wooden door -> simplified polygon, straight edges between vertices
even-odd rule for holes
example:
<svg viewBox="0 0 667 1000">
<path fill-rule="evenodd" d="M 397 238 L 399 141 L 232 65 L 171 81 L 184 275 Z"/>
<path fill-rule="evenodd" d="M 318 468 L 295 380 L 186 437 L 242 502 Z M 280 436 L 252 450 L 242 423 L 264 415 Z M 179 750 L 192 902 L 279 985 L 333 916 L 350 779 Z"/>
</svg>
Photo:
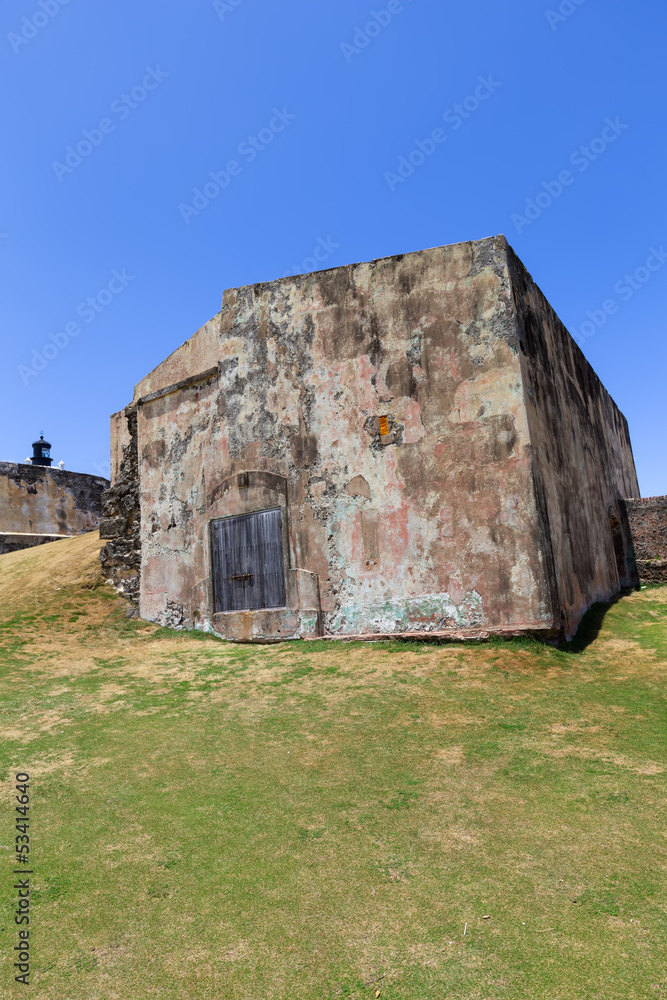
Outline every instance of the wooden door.
<svg viewBox="0 0 667 1000">
<path fill-rule="evenodd" d="M 212 522 L 211 533 L 215 612 L 284 607 L 286 603 L 281 509 L 270 510 L 220 519 Z"/>
</svg>

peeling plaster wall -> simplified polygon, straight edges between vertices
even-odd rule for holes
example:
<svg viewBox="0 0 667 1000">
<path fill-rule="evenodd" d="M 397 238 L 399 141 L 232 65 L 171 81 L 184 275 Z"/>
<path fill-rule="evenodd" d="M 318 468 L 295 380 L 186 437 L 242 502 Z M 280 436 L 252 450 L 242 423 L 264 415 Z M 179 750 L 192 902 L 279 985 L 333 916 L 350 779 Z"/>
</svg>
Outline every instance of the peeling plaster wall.
<svg viewBox="0 0 667 1000">
<path fill-rule="evenodd" d="M 121 468 L 124 456 L 124 451 L 130 444 L 131 437 L 128 428 L 127 415 L 125 409 L 112 415 L 111 420 L 111 441 L 110 464 L 110 478 L 111 486 L 113 486 L 121 472 Z"/>
<path fill-rule="evenodd" d="M 21 535 L 68 536 L 91 531 L 98 527 L 102 514 L 101 494 L 109 485 L 107 480 L 95 476 L 46 467 L 1 462 L 0 467 L 0 533 L 13 533 Z"/>
<path fill-rule="evenodd" d="M 550 568 L 555 615 L 560 615 L 566 634 L 573 635 L 584 613 L 595 601 L 606 601 L 622 587 L 635 586 L 637 581 L 630 530 L 621 498 L 640 495 L 627 423 L 588 362 L 518 258 L 509 250 L 509 262 L 511 271 L 531 442 L 535 458 L 535 486 L 544 525 L 544 547 Z M 609 518 L 610 512 L 619 520 L 624 538 L 626 571 L 619 580 Z"/>
<path fill-rule="evenodd" d="M 140 382 L 135 386 L 134 401 L 172 384 L 179 383 L 217 363 L 219 350 L 221 313 L 218 313 Z"/>
<path fill-rule="evenodd" d="M 535 502 L 531 448 L 505 239 L 497 237 L 225 291 L 221 312 L 136 387 L 142 560 L 140 608 L 143 617 L 173 625 L 213 627 L 208 528 L 211 517 L 277 504 L 271 490 L 255 498 L 234 477 L 251 470 L 284 478 L 288 530 L 287 570 L 306 570 L 319 577 L 320 627 L 325 634 L 358 635 L 412 632 L 555 628 L 549 559 L 545 556 L 543 520 Z M 380 417 L 387 416 L 388 434 L 380 435 Z M 223 494 L 220 484 L 235 483 Z"/>
</svg>

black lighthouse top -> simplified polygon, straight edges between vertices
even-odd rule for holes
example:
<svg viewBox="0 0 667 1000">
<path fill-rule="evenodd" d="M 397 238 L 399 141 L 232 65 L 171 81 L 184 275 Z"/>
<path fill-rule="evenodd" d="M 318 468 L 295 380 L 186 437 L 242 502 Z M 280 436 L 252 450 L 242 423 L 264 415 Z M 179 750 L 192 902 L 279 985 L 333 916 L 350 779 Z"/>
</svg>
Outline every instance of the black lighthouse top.
<svg viewBox="0 0 667 1000">
<path fill-rule="evenodd" d="M 39 440 L 32 443 L 33 455 L 31 459 L 31 464 L 33 465 L 50 467 L 52 463 L 51 453 L 50 455 L 51 444 L 44 439 L 42 434 Z"/>
</svg>

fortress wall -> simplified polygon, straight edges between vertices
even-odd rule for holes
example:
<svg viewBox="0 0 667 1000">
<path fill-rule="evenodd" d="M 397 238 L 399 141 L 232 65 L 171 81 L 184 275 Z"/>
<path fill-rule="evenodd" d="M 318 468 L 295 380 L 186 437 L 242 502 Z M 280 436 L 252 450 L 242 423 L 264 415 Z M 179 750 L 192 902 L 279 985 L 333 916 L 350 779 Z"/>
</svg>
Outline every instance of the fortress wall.
<svg viewBox="0 0 667 1000">
<path fill-rule="evenodd" d="M 667 495 L 658 497 L 625 499 L 625 507 L 632 536 L 639 575 L 642 582 L 651 583 L 667 582 Z"/>
<path fill-rule="evenodd" d="M 54 537 L 77 535 L 97 528 L 102 515 L 101 493 L 109 486 L 108 480 L 95 476 L 46 467 L 2 462 L 0 466 L 0 535 L 33 537 L 46 536 L 43 540 L 50 540 Z"/>
</svg>

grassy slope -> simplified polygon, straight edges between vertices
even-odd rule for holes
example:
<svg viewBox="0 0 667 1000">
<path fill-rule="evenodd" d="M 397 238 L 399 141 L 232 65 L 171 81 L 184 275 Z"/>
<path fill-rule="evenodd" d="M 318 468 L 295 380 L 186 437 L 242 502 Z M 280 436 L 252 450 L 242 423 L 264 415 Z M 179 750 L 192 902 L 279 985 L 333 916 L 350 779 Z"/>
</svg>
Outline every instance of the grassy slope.
<svg viewBox="0 0 667 1000">
<path fill-rule="evenodd" d="M 460 645 L 293 643 L 285 646 L 235 647 L 207 637 L 171 632 L 125 618 L 123 602 L 98 583 L 96 535 L 0 557 L 0 725 L 2 733 L 0 843 L 12 845 L 12 774 L 19 768 L 32 772 L 35 880 L 33 998 L 295 998 L 361 997 L 406 998 L 609 1000 L 666 996 L 665 847 L 667 588 L 647 589 L 610 607 L 596 639 L 567 653 L 525 642 Z M 9 957 L 14 941 L 10 851 L 3 851 L 0 996 L 17 994 Z"/>
</svg>

